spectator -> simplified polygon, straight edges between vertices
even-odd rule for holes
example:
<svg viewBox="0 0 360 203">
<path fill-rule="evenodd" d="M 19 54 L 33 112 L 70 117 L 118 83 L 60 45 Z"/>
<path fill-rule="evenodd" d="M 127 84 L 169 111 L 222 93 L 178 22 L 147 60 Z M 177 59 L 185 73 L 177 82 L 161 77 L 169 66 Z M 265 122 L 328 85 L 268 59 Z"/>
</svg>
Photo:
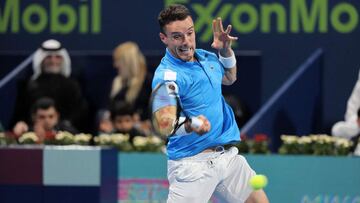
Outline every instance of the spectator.
<svg viewBox="0 0 360 203">
<path fill-rule="evenodd" d="M 130 138 L 130 142 L 132 143 L 134 137 L 137 136 L 144 136 L 144 133 L 141 132 L 141 129 L 138 129 L 136 125 L 135 110 L 131 105 L 125 102 L 117 102 L 116 104 L 115 102 L 111 108 L 111 119 L 113 123 L 114 131 L 114 133 L 118 133 L 129 134 Z"/>
<path fill-rule="evenodd" d="M 61 120 L 59 112 L 57 111 L 55 103 L 53 99 L 47 97 L 43 97 L 36 101 L 31 109 L 32 122 L 28 124 L 22 121 L 17 123 L 14 128 L 13 131 L 17 138 L 24 133 L 30 131 L 34 131 L 37 136 L 42 140 L 49 134 L 54 135 L 58 131 L 67 131 L 71 133 L 77 133 L 77 130 L 67 121 Z"/>
<path fill-rule="evenodd" d="M 351 138 L 351 140 L 353 143 L 353 145 L 351 149 L 354 153 L 354 155 L 359 156 L 360 156 L 360 143 L 359 145 L 360 137 L 360 107 L 357 112 L 357 116 L 356 123 L 359 129 L 358 134 Z"/>
<path fill-rule="evenodd" d="M 20 121 L 25 123 L 30 121 L 30 108 L 39 98 L 46 97 L 52 98 L 55 102 L 57 106 L 56 107 L 62 116 L 63 119 L 68 121 L 81 130 L 86 130 L 86 124 L 87 104 L 82 95 L 82 92 L 78 83 L 69 77 L 71 73 L 71 62 L 67 51 L 57 40 L 46 40 L 35 53 L 33 59 L 33 74 L 30 80 L 26 82 L 23 86 L 18 87 L 18 92 L 13 119 L 13 123 Z"/>
<path fill-rule="evenodd" d="M 111 118 L 111 114 L 109 110 L 101 110 L 97 113 L 96 124 L 98 127 L 98 134 L 102 134 L 103 133 L 108 134 L 113 132 L 113 126 Z"/>
<path fill-rule="evenodd" d="M 347 107 L 344 121 L 340 121 L 334 124 L 332 128 L 332 135 L 335 136 L 342 137 L 350 139 L 359 134 L 360 132 L 360 128 L 357 121 L 358 119 L 357 112 L 360 107 L 360 71 L 359 73 L 359 77 L 357 81 L 350 97 L 347 103 Z"/>
<path fill-rule="evenodd" d="M 139 120 L 144 121 L 149 119 L 148 110 L 148 102 L 151 92 L 151 84 L 152 76 L 147 72 L 147 68 L 145 58 L 141 52 L 138 46 L 133 42 L 126 42 L 121 44 L 116 47 L 113 53 L 113 62 L 114 66 L 118 71 L 118 75 L 114 78 L 111 90 L 111 96 L 110 94 L 111 103 L 122 102 L 126 102 L 134 105 L 136 116 L 135 118 L 137 123 Z"/>
<path fill-rule="evenodd" d="M 357 123 L 360 128 L 360 107 L 357 112 Z"/>
</svg>

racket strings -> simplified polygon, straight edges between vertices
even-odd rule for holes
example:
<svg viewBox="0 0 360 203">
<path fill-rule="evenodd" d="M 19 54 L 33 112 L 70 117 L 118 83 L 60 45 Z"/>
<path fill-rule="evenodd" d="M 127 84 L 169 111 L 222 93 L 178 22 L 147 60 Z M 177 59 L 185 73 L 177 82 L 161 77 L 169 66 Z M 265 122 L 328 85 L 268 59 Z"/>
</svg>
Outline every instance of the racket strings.
<svg viewBox="0 0 360 203">
<path fill-rule="evenodd" d="M 180 127 L 190 120 L 187 116 L 184 121 L 180 122 L 179 121 L 179 115 L 178 118 L 176 122 L 176 127 L 175 125 L 174 130 L 171 135 L 174 135 Z"/>
</svg>

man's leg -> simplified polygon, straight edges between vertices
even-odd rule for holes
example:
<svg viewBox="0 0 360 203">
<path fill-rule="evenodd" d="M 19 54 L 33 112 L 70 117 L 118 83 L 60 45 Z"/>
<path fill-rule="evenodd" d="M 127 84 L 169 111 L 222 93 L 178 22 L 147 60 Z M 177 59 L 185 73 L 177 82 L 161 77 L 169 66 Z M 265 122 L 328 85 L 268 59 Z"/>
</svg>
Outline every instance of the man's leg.
<svg viewBox="0 0 360 203">
<path fill-rule="evenodd" d="M 253 191 L 245 202 L 246 203 L 269 203 L 269 201 L 264 191 L 262 190 L 255 190 L 257 191 Z"/>
<path fill-rule="evenodd" d="M 168 177 L 170 186 L 169 187 L 169 193 L 167 203 L 207 203 L 211 197 L 213 192 L 214 191 L 219 180 L 216 174 L 215 169 L 210 167 L 206 162 L 186 161 L 168 161 Z"/>
<path fill-rule="evenodd" d="M 266 195 L 263 190 L 254 191 L 248 183 L 251 177 L 255 175 L 255 171 L 251 168 L 244 157 L 240 155 L 237 155 L 238 151 L 235 147 L 227 151 L 223 158 L 222 162 L 224 173 L 223 179 L 217 187 L 215 191 L 216 197 L 218 197 L 222 203 L 267 203 L 269 202 L 266 197 Z"/>
</svg>

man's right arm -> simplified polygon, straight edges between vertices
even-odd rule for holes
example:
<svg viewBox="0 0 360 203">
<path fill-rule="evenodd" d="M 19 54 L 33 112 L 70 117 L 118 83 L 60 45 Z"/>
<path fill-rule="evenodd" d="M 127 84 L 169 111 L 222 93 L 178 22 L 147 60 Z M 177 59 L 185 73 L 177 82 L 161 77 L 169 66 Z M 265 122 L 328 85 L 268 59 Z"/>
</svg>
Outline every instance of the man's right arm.
<svg viewBox="0 0 360 203">
<path fill-rule="evenodd" d="M 17 136 L 21 136 L 23 133 L 28 132 L 29 128 L 27 124 L 23 121 L 20 121 L 16 123 L 13 129 L 13 133 Z"/>
</svg>

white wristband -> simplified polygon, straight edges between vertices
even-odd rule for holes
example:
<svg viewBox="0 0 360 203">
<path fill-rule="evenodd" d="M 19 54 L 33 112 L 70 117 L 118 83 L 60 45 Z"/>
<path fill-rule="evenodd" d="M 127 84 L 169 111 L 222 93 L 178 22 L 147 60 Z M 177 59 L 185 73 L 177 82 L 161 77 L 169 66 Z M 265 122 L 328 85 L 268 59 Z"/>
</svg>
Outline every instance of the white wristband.
<svg viewBox="0 0 360 203">
<path fill-rule="evenodd" d="M 235 55 L 233 52 L 232 56 L 228 57 L 224 58 L 226 57 L 222 57 L 219 53 L 219 60 L 223 65 L 224 67 L 230 69 L 228 68 L 233 68 L 236 64 L 236 60 Z"/>
<path fill-rule="evenodd" d="M 182 136 L 183 135 L 187 135 L 191 133 L 189 132 L 190 133 L 186 132 L 185 125 L 185 123 L 181 125 L 177 130 L 175 134 L 178 135 Z M 184 122 L 186 118 L 184 117 L 180 117 L 179 119 L 179 123 L 180 123 Z"/>
</svg>

